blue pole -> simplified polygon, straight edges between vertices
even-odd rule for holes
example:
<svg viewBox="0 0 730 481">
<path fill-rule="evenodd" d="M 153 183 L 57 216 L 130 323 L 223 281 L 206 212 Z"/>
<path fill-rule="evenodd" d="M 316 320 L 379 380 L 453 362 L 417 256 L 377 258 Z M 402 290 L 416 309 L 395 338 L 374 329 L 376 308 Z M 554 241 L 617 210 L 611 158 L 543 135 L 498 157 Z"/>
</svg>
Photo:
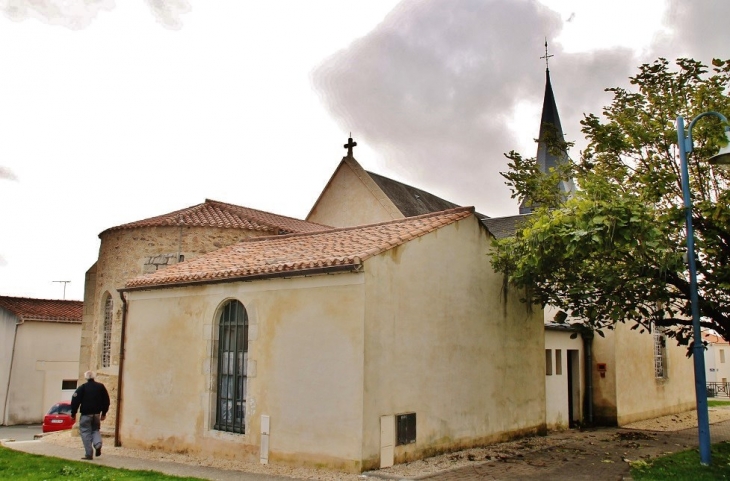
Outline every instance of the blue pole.
<svg viewBox="0 0 730 481">
<path fill-rule="evenodd" d="M 695 383 L 697 415 L 698 419 L 699 443 L 700 460 L 703 465 L 711 465 L 711 455 L 705 367 L 704 348 L 701 337 L 696 270 L 693 227 L 692 222 L 692 203 L 690 193 L 686 139 L 684 131 L 684 120 L 680 115 L 677 120 L 678 145 L 681 164 L 682 185 L 686 224 L 687 252 L 690 280 L 690 295 L 693 330 L 693 352 Z M 691 130 L 694 120 L 690 125 L 689 141 L 691 142 Z"/>
</svg>

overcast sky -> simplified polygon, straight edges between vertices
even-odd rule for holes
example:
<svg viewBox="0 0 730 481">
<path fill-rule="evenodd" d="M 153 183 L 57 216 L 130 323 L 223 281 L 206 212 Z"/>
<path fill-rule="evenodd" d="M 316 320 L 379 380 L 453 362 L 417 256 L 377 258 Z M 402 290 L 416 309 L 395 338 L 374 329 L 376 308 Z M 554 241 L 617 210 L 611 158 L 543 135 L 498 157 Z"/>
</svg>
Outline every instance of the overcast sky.
<svg viewBox="0 0 730 481">
<path fill-rule="evenodd" d="M 533 157 L 545 80 L 544 41 L 549 41 L 551 77 L 566 139 L 576 141 L 575 158 L 582 143 L 579 119 L 611 102 L 605 87 L 624 85 L 640 64 L 662 57 L 690 56 L 708 62 L 714 57 L 730 58 L 728 29 L 719 25 L 730 17 L 730 2 L 662 0 L 591 2 L 576 0 L 283 0 L 278 2 L 173 0 L 0 0 L 0 255 L 0 295 L 61 299 L 66 280 L 66 299 L 83 299 L 84 272 L 97 260 L 100 233 L 107 228 L 198 204 L 209 198 L 304 219 L 342 157 L 349 131 L 358 143 L 354 154 L 364 168 L 418 187 L 491 216 L 515 215 L 518 208 L 498 172 L 506 170 L 505 152 L 514 149 Z"/>
</svg>

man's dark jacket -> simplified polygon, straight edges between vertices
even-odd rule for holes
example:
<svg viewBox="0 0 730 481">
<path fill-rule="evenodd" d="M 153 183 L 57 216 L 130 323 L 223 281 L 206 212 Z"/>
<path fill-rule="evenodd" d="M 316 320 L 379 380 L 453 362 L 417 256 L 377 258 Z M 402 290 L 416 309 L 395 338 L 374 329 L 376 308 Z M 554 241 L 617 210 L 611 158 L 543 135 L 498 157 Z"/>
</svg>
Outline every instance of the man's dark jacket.
<svg viewBox="0 0 730 481">
<path fill-rule="evenodd" d="M 89 379 L 86 383 L 76 389 L 72 397 L 71 404 L 71 416 L 75 417 L 80 405 L 80 411 L 82 415 L 88 415 L 97 414 L 106 415 L 110 405 L 110 399 L 107 391 L 104 385 L 95 381 L 94 379 Z"/>
</svg>

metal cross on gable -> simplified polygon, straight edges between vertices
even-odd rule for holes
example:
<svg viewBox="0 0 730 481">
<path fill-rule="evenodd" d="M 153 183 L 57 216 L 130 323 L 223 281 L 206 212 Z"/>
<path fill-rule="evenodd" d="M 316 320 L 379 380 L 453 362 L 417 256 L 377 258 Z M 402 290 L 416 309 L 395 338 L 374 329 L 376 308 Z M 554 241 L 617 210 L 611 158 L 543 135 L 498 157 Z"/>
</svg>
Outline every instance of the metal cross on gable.
<svg viewBox="0 0 730 481">
<path fill-rule="evenodd" d="M 348 154 L 347 152 L 348 157 L 352 157 L 353 155 L 353 147 L 357 146 L 357 143 L 352 140 L 351 133 L 350 132 L 350 136 L 348 139 L 348 143 L 343 145 L 343 147 L 348 149 Z"/>
<path fill-rule="evenodd" d="M 545 40 L 545 56 L 540 57 L 541 59 L 545 59 L 546 63 L 546 69 L 549 70 L 549 58 L 555 56 L 553 55 L 549 55 L 548 52 L 548 43 L 546 39 Z"/>
</svg>

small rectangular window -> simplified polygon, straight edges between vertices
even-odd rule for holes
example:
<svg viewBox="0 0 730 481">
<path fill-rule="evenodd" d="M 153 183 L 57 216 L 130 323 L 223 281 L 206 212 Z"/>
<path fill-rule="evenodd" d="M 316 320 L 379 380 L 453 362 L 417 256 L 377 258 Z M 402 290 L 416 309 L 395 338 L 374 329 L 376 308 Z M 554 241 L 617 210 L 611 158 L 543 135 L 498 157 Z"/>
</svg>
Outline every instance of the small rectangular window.
<svg viewBox="0 0 730 481">
<path fill-rule="evenodd" d="M 546 349 L 545 351 L 546 367 L 546 375 L 551 375 L 553 374 L 552 363 L 552 349 Z"/>
<path fill-rule="evenodd" d="M 408 413 L 404 414 L 396 415 L 397 424 L 396 429 L 397 445 L 402 445 L 414 443 L 416 442 L 416 413 Z"/>
<path fill-rule="evenodd" d="M 75 390 L 77 387 L 77 382 L 79 382 L 75 379 L 71 380 L 62 380 L 62 390 Z"/>
<path fill-rule="evenodd" d="M 721 363 L 725 363 L 725 354 L 724 349 L 720 349 L 719 352 L 720 357 L 720 361 Z"/>
<path fill-rule="evenodd" d="M 562 375 L 562 351 L 558 349 L 555 353 L 556 358 L 555 359 L 555 371 L 556 375 Z"/>
<path fill-rule="evenodd" d="M 666 364 L 666 338 L 658 328 L 655 328 L 653 333 L 654 341 L 654 357 L 655 377 L 658 379 L 662 379 L 667 377 Z"/>
</svg>

